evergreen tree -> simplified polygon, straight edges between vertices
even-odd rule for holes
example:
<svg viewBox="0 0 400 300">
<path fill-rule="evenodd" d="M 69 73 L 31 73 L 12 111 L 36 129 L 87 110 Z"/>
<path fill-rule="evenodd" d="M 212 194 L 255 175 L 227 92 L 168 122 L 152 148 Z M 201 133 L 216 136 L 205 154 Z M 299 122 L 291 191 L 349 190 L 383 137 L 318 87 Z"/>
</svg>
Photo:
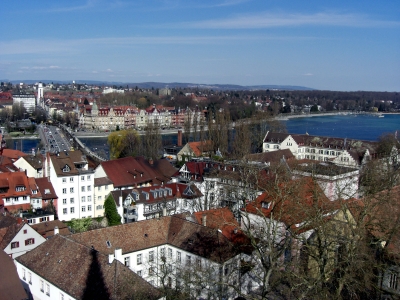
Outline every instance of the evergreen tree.
<svg viewBox="0 0 400 300">
<path fill-rule="evenodd" d="M 121 223 L 121 216 L 118 214 L 116 206 L 114 201 L 111 196 L 108 196 L 104 203 L 105 211 L 105 215 L 108 221 L 109 226 L 120 225 Z"/>
</svg>

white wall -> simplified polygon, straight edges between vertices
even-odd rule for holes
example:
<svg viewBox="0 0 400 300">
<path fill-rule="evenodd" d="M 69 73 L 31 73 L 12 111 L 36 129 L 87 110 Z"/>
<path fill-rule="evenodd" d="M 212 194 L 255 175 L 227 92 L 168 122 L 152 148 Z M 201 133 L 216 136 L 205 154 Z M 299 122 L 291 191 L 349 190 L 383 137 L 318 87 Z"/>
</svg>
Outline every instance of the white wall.
<svg viewBox="0 0 400 300">
<path fill-rule="evenodd" d="M 49 282 L 44 279 L 21 264 L 19 262 L 15 261 L 17 272 L 22 283 L 25 289 L 30 291 L 32 295 L 34 300 L 44 299 L 48 300 L 49 299 L 55 299 L 74 300 L 77 298 L 72 297 L 56 286 Z"/>
<path fill-rule="evenodd" d="M 43 237 L 36 231 L 27 224 L 24 224 L 15 237 L 11 241 L 3 250 L 14 259 L 15 258 L 26 253 L 26 252 L 31 250 L 35 248 L 47 240 Z M 34 239 L 34 243 L 32 244 L 25 245 L 25 241 L 32 238 Z M 15 248 L 12 248 L 12 243 L 19 242 L 19 247 Z"/>
</svg>

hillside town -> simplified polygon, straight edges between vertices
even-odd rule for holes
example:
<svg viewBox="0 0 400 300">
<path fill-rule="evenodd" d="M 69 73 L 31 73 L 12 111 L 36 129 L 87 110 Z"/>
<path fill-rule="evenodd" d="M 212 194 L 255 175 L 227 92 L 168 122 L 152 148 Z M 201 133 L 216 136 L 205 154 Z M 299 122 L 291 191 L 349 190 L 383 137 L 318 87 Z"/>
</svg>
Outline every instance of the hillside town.
<svg viewBox="0 0 400 300">
<path fill-rule="evenodd" d="M 376 142 L 286 132 L 278 120 L 284 114 L 307 114 L 331 111 L 361 113 L 397 112 L 400 108 L 399 100 L 381 99 L 368 102 L 337 100 L 306 99 L 299 94 L 278 91 L 248 92 L 200 90 L 154 89 L 73 84 L 2 84 L 0 94 L 2 133 L 0 148 L 0 268 L 4 278 L 0 284 L 0 293 L 7 299 L 296 299 L 399 299 L 400 295 L 400 143 L 397 135 L 386 135 Z M 111 159 L 98 156 L 79 141 L 81 132 L 90 134 L 107 133 Z M 37 132 L 42 145 L 28 154 L 9 146 L 7 140 L 15 133 L 26 135 Z M 173 145 L 162 145 L 160 132 L 173 128 L 177 143 Z M 235 138 L 228 139 L 233 128 Z"/>
</svg>

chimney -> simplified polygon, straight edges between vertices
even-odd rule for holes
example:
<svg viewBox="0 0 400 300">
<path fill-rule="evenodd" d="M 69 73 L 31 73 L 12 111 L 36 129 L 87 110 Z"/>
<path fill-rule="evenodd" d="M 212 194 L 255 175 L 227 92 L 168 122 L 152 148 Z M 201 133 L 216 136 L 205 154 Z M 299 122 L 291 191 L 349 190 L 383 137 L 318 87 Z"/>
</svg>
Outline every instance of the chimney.
<svg viewBox="0 0 400 300">
<path fill-rule="evenodd" d="M 149 163 L 152 167 L 154 162 L 152 158 L 149 158 Z"/>
<path fill-rule="evenodd" d="M 180 147 L 182 147 L 182 130 L 178 130 L 178 131 L 177 146 Z"/>
<path fill-rule="evenodd" d="M 21 217 L 17 217 L 17 224 L 20 224 L 18 225 L 22 224 L 23 221 Z M 22 216 L 22 213 L 21 214 Z"/>
<path fill-rule="evenodd" d="M 167 210 L 165 205 L 164 205 L 162 210 L 162 214 L 164 217 L 167 216 Z"/>
<path fill-rule="evenodd" d="M 115 251 L 114 258 L 122 263 L 125 263 L 122 260 L 122 249 L 120 248 L 116 248 Z"/>
<path fill-rule="evenodd" d="M 207 216 L 205 215 L 203 215 L 202 218 L 202 225 L 205 226 L 206 226 L 206 220 Z"/>
<path fill-rule="evenodd" d="M 59 234 L 59 230 L 58 226 L 55 226 L 54 229 L 54 235 L 55 235 Z"/>
<path fill-rule="evenodd" d="M 108 257 L 108 261 L 110 265 L 112 263 L 114 259 L 114 255 L 113 254 L 109 254 Z"/>
</svg>

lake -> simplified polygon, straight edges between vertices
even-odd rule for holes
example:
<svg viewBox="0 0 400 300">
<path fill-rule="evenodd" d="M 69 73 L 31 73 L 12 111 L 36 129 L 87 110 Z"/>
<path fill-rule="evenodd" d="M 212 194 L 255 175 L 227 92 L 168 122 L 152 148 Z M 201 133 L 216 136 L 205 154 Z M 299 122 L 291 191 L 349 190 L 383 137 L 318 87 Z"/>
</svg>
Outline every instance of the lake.
<svg viewBox="0 0 400 300">
<path fill-rule="evenodd" d="M 365 115 L 338 115 L 311 117 L 293 118 L 286 121 L 282 121 L 286 126 L 289 133 L 295 133 L 302 134 L 307 133 L 311 135 L 339 137 L 373 141 L 377 141 L 382 134 L 387 133 L 394 133 L 397 129 L 400 135 L 400 114 L 385 114 L 383 118 L 369 114 Z M 109 148 L 107 144 L 107 137 L 95 138 L 81 137 L 81 141 L 95 152 L 104 157 L 109 157 Z M 32 139 L 13 139 L 14 149 L 18 149 L 24 152 L 30 152 L 32 148 L 36 148 L 40 140 Z M 162 135 L 163 144 L 177 144 L 177 134 Z"/>
<path fill-rule="evenodd" d="M 377 141 L 382 134 L 387 133 L 394 133 L 397 129 L 400 135 L 400 114 L 394 114 L 391 115 L 387 114 L 380 118 L 378 116 L 370 115 L 359 115 L 353 114 L 355 115 L 340 115 L 328 116 L 314 117 L 294 118 L 284 122 L 289 133 L 295 133 L 302 134 L 307 133 L 311 135 L 336 137 L 358 139 L 362 140 Z"/>
</svg>

